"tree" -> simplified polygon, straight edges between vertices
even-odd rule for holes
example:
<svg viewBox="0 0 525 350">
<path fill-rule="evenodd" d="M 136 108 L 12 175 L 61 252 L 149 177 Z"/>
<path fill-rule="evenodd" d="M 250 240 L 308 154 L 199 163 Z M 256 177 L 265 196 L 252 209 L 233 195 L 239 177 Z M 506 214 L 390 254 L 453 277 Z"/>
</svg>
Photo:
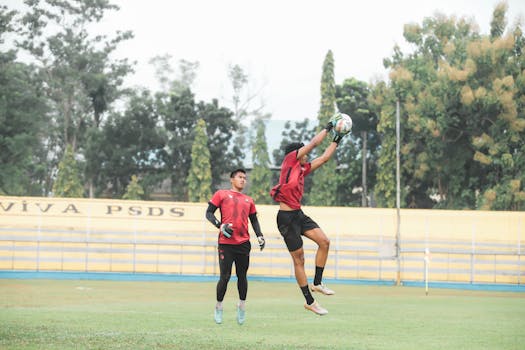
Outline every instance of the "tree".
<svg viewBox="0 0 525 350">
<path fill-rule="evenodd" d="M 83 197 L 83 188 L 80 176 L 77 162 L 75 159 L 73 150 L 71 146 L 67 146 L 62 160 L 59 164 L 57 177 L 53 185 L 53 193 L 55 197 L 78 198 Z"/>
<path fill-rule="evenodd" d="M 331 206 L 336 205 L 338 180 L 336 171 L 337 165 L 337 160 L 335 156 L 334 158 L 315 171 L 313 174 L 313 181 L 314 185 L 309 196 L 310 205 L 323 206 Z M 322 73 L 321 84 L 321 104 L 318 116 L 319 125 L 317 131 L 324 127 L 335 113 L 335 106 L 336 102 L 335 95 L 334 64 L 333 53 L 329 50 L 325 57 Z M 331 141 L 329 134 L 320 146 L 318 146 L 318 150 L 324 150 Z"/>
<path fill-rule="evenodd" d="M 155 56 L 150 62 L 155 66 L 157 76 L 164 90 L 156 94 L 157 100 L 157 109 L 162 117 L 163 123 L 167 126 L 168 146 L 168 152 L 173 154 L 164 157 L 168 169 L 174 169 L 166 176 L 172 176 L 172 190 L 176 199 L 184 200 L 187 192 L 184 180 L 188 173 L 191 160 L 190 153 L 192 136 L 191 132 L 197 119 L 201 119 L 205 121 L 208 138 L 208 146 L 211 155 L 212 183 L 212 190 L 216 190 L 220 185 L 225 169 L 230 169 L 234 167 L 240 167 L 241 149 L 231 142 L 238 128 L 238 124 L 232 119 L 233 114 L 229 109 L 219 106 L 218 100 L 214 99 L 209 103 L 202 101 L 196 103 L 190 88 L 196 76 L 196 71 L 199 66 L 198 62 L 192 62 L 184 60 L 179 61 L 180 76 L 172 78 L 173 71 L 170 64 L 171 55 Z"/>
<path fill-rule="evenodd" d="M 123 195 L 130 180 L 130 174 L 136 174 L 140 177 L 146 193 L 150 193 L 150 188 L 169 175 L 166 169 L 167 153 L 165 149 L 167 139 L 164 128 L 160 126 L 160 117 L 157 111 L 156 99 L 147 91 L 136 91 L 130 98 L 123 112 L 111 114 L 104 126 L 102 134 L 93 134 L 93 141 L 98 141 L 98 147 L 92 149 L 92 158 L 96 163 L 100 168 L 97 178 L 99 187 L 105 196 L 119 198 Z"/>
<path fill-rule="evenodd" d="M 379 122 L 377 126 L 377 131 L 381 141 L 381 145 L 378 156 L 376 182 L 374 190 L 378 207 L 395 208 L 396 204 L 396 124 L 395 108 L 396 100 L 394 92 L 384 82 L 380 82 L 371 88 L 370 103 L 375 112 L 379 117 Z"/>
<path fill-rule="evenodd" d="M 238 126 L 233 119 L 233 113 L 229 109 L 219 106 L 218 100 L 213 99 L 210 104 L 202 101 L 197 104 L 196 109 L 197 117 L 203 119 L 206 125 L 206 132 L 208 136 L 208 148 L 210 152 L 210 159 L 212 175 L 212 193 L 219 189 L 224 174 L 228 169 L 232 169 L 240 167 L 238 160 L 240 157 L 239 153 L 240 149 L 233 147 L 232 143 L 235 133 L 238 129 Z"/>
<path fill-rule="evenodd" d="M 253 125 L 256 130 L 256 135 L 255 139 L 252 143 L 252 153 L 253 167 L 250 178 L 250 182 L 249 193 L 256 203 L 263 204 L 271 204 L 272 202 L 271 198 L 268 193 L 272 183 L 272 172 L 270 168 L 270 163 L 265 135 L 266 128 L 263 119 L 256 119 L 253 124 Z"/>
<path fill-rule="evenodd" d="M 46 166 L 43 140 L 42 136 L 45 132 L 46 117 L 48 110 L 45 100 L 42 95 L 43 84 L 34 67 L 17 61 L 17 53 L 14 49 L 0 53 L 0 150 L 0 194 L 15 195 L 41 195 L 46 192 Z M 13 10 L 8 12 L 6 6 L 0 6 L 0 43 L 4 42 L 2 36 L 15 30 L 13 20 L 16 14 Z"/>
<path fill-rule="evenodd" d="M 174 77 L 174 70 L 170 63 L 172 56 L 168 54 L 156 56 L 149 60 L 149 63 L 153 65 L 155 70 L 155 74 L 161 86 L 161 91 L 167 93 L 180 94 L 185 90 L 191 88 L 196 78 L 198 69 L 201 64 L 197 61 L 188 61 L 183 59 L 179 60 L 179 75 Z"/>
<path fill-rule="evenodd" d="M 27 10 L 20 20 L 22 27 L 17 47 L 26 51 L 37 66 L 45 84 L 45 92 L 52 111 L 47 128 L 49 139 L 46 143 L 49 147 L 48 154 L 52 156 L 61 153 L 66 145 L 71 145 L 74 152 L 82 153 L 85 146 L 87 130 L 91 127 L 100 127 L 104 113 L 121 94 L 123 79 L 132 69 L 126 60 L 111 60 L 111 55 L 116 49 L 119 43 L 132 37 L 131 32 L 120 32 L 112 38 L 102 35 L 90 35 L 91 25 L 100 21 L 106 11 L 119 9 L 107 1 L 84 1 L 80 0 L 64 1 L 44 0 L 46 1 L 26 1 Z M 90 187 L 93 179 L 86 178 Z M 49 172 L 53 172 L 54 168 L 50 167 Z M 57 160 L 51 159 L 51 165 Z M 90 194 L 95 191 L 90 188 Z"/>
<path fill-rule="evenodd" d="M 203 119 L 199 119 L 195 128 L 194 135 L 194 139 L 191 152 L 191 165 L 187 179 L 188 193 L 189 202 L 206 202 L 210 199 L 212 194 L 211 189 L 212 176 L 211 176 L 210 153 L 208 147 L 208 138 L 206 134 L 206 126 Z"/>
<path fill-rule="evenodd" d="M 233 118 L 237 125 L 237 129 L 235 137 L 233 141 L 233 154 L 237 156 L 238 166 L 242 166 L 242 162 L 244 158 L 244 150 L 247 146 L 248 126 L 254 117 L 263 115 L 264 104 L 262 101 L 255 107 L 253 107 L 255 98 L 260 97 L 260 91 L 253 92 L 249 85 L 250 81 L 249 76 L 239 64 L 233 64 L 228 66 L 228 76 L 232 85 L 233 93 L 232 99 L 233 111 Z"/>
<path fill-rule="evenodd" d="M 352 163 L 358 158 L 353 149 L 353 142 L 361 143 L 361 206 L 365 207 L 368 206 L 368 178 L 375 179 L 375 156 L 379 143 L 377 135 L 377 116 L 372 111 L 368 101 L 368 97 L 370 92 L 367 84 L 352 78 L 349 79 L 345 79 L 341 85 L 336 85 L 336 97 L 338 109 L 342 112 L 350 115 L 353 121 L 353 126 L 351 134 L 347 135 L 342 144 L 338 147 L 341 155 L 353 155 L 345 162 L 339 162 L 351 168 L 356 167 Z M 349 200 L 352 196 L 347 192 L 352 192 L 355 187 L 359 187 L 359 183 L 348 182 L 348 179 L 344 181 L 345 186 L 340 186 L 338 193 L 340 195 L 346 192 L 346 196 Z M 345 176 L 355 177 L 355 174 L 350 174 L 347 168 L 344 172 Z M 368 173 L 368 166 L 372 166 L 372 171 L 370 175 Z M 371 164 L 367 163 L 368 157 L 372 160 Z M 372 181 L 372 188 L 375 182 Z M 341 201 L 342 204 L 347 201 Z"/>
<path fill-rule="evenodd" d="M 506 6 L 499 3 L 494 11 L 490 36 L 478 34 L 476 25 L 467 20 L 441 15 L 425 19 L 422 25 L 406 25 L 404 32 L 405 39 L 416 47 L 406 58 L 397 47 L 393 57 L 385 61 L 386 67 L 391 68 L 391 85 L 384 90 L 385 94 L 378 104 L 381 118 L 379 127 L 386 131 L 391 119 L 393 105 L 397 99 L 401 102 L 401 115 L 402 197 L 406 198 L 405 205 L 412 207 L 432 207 L 453 209 L 466 208 L 500 209 L 511 210 L 519 208 L 523 202 L 523 162 L 522 158 L 525 123 L 523 112 L 523 56 L 523 36 L 519 25 L 504 35 Z M 383 138 L 381 149 L 385 161 L 389 159 L 389 144 Z M 379 190 L 385 181 L 378 178 Z"/>
<path fill-rule="evenodd" d="M 507 4 L 501 1 L 494 9 L 490 37 L 474 41 L 468 47 L 469 58 L 474 61 L 477 68 L 473 75 L 477 78 L 477 82 L 468 81 L 462 89 L 462 101 L 466 106 L 480 109 L 484 118 L 480 120 L 483 127 L 477 127 L 471 140 L 475 150 L 474 159 L 486 173 L 486 185 L 477 206 L 482 209 L 505 210 L 525 210 L 525 165 L 523 156 L 525 149 L 525 114 L 524 110 L 525 80 L 525 59 L 522 54 L 525 41 L 521 27 L 517 26 L 505 34 Z M 469 99 L 468 94 L 469 88 L 473 93 L 473 99 Z"/>
<path fill-rule="evenodd" d="M 139 200 L 143 199 L 144 193 L 144 191 L 142 187 L 139 183 L 138 177 L 136 175 L 132 175 L 131 180 L 127 187 L 126 186 L 126 191 L 125 193 L 122 197 L 122 199 L 129 200 Z"/>
<path fill-rule="evenodd" d="M 231 111 L 218 105 L 218 101 L 214 99 L 211 103 L 201 102 L 195 103 L 193 93 L 189 90 L 185 90 L 179 95 L 157 94 L 157 110 L 161 118 L 167 134 L 167 151 L 163 159 L 171 178 L 173 195 L 176 200 L 187 201 L 187 185 L 185 180 L 188 175 L 191 162 L 191 149 L 193 141 L 193 131 L 198 119 L 204 119 L 208 138 L 208 146 L 211 156 L 210 160 L 212 172 L 212 189 L 217 189 L 221 182 L 221 178 L 225 171 L 234 167 L 240 167 L 237 155 L 242 151 L 232 145 L 235 133 L 238 129 L 238 125 L 233 119 Z"/>
</svg>

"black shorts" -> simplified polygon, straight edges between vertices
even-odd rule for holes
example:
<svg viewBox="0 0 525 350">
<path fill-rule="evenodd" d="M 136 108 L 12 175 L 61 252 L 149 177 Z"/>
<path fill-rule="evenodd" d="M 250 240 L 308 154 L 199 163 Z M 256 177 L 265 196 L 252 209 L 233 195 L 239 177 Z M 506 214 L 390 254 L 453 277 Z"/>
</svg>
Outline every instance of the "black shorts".
<svg viewBox="0 0 525 350">
<path fill-rule="evenodd" d="M 250 254 L 251 248 L 251 244 L 249 240 L 239 245 L 220 244 L 218 245 L 219 265 L 221 275 L 230 275 L 231 273 L 233 263 L 235 263 L 237 275 L 245 275 L 249 267 Z"/>
<path fill-rule="evenodd" d="M 319 228 L 318 224 L 308 216 L 304 214 L 302 210 L 287 211 L 279 210 L 277 217 L 277 226 L 285 242 L 287 247 L 290 252 L 297 250 L 303 246 L 303 241 L 301 236 L 304 235 L 304 232 L 315 228 Z"/>
</svg>

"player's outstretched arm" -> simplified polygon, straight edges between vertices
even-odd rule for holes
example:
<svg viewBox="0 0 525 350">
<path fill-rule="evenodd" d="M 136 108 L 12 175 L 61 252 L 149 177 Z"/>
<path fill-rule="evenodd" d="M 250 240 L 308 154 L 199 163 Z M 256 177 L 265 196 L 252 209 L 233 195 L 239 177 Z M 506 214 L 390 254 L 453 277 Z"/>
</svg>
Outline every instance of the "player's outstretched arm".
<svg viewBox="0 0 525 350">
<path fill-rule="evenodd" d="M 326 149 L 321 156 L 311 161 L 311 171 L 313 171 L 318 168 L 322 165 L 324 164 L 332 157 L 336 150 L 338 145 L 341 140 L 343 136 L 341 135 L 336 135 L 333 139 L 329 146 Z"/>
<path fill-rule="evenodd" d="M 310 153 L 313 149 L 322 143 L 324 139 L 332 129 L 333 127 L 333 122 L 331 121 L 327 123 L 327 125 L 323 129 L 312 138 L 310 142 L 298 150 L 297 159 L 299 159 L 303 156 Z"/>
</svg>

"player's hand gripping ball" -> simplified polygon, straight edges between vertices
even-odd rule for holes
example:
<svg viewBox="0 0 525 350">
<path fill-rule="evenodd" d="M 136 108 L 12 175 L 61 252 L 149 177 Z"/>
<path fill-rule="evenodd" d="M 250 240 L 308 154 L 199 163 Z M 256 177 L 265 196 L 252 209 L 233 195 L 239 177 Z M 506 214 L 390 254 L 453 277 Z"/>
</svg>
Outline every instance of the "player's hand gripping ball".
<svg viewBox="0 0 525 350">
<path fill-rule="evenodd" d="M 342 113 L 336 113 L 336 114 L 333 119 L 333 132 L 337 135 L 342 136 L 347 134 L 351 131 L 353 123 L 351 118 L 349 115 Z"/>
</svg>

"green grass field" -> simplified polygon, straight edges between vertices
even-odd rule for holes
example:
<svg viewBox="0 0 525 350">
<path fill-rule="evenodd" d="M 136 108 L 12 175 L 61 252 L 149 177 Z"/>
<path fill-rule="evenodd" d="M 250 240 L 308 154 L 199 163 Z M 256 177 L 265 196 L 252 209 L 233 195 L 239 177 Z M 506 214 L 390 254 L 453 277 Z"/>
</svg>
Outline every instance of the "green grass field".
<svg viewBox="0 0 525 350">
<path fill-rule="evenodd" d="M 334 296 L 319 296 L 318 301 L 331 312 L 323 318 L 303 309 L 303 297 L 294 283 L 250 281 L 246 322 L 240 327 L 235 321 L 235 307 L 237 296 L 235 281 L 230 282 L 225 301 L 224 323 L 220 325 L 214 324 L 215 283 L 94 281 L 86 280 L 22 280 L 0 279 L 0 349 L 419 349 L 525 349 L 525 295 L 521 293 L 502 293 L 437 289 L 431 290 L 427 297 L 421 288 L 380 286 L 331 285 L 338 293 Z"/>
</svg>

